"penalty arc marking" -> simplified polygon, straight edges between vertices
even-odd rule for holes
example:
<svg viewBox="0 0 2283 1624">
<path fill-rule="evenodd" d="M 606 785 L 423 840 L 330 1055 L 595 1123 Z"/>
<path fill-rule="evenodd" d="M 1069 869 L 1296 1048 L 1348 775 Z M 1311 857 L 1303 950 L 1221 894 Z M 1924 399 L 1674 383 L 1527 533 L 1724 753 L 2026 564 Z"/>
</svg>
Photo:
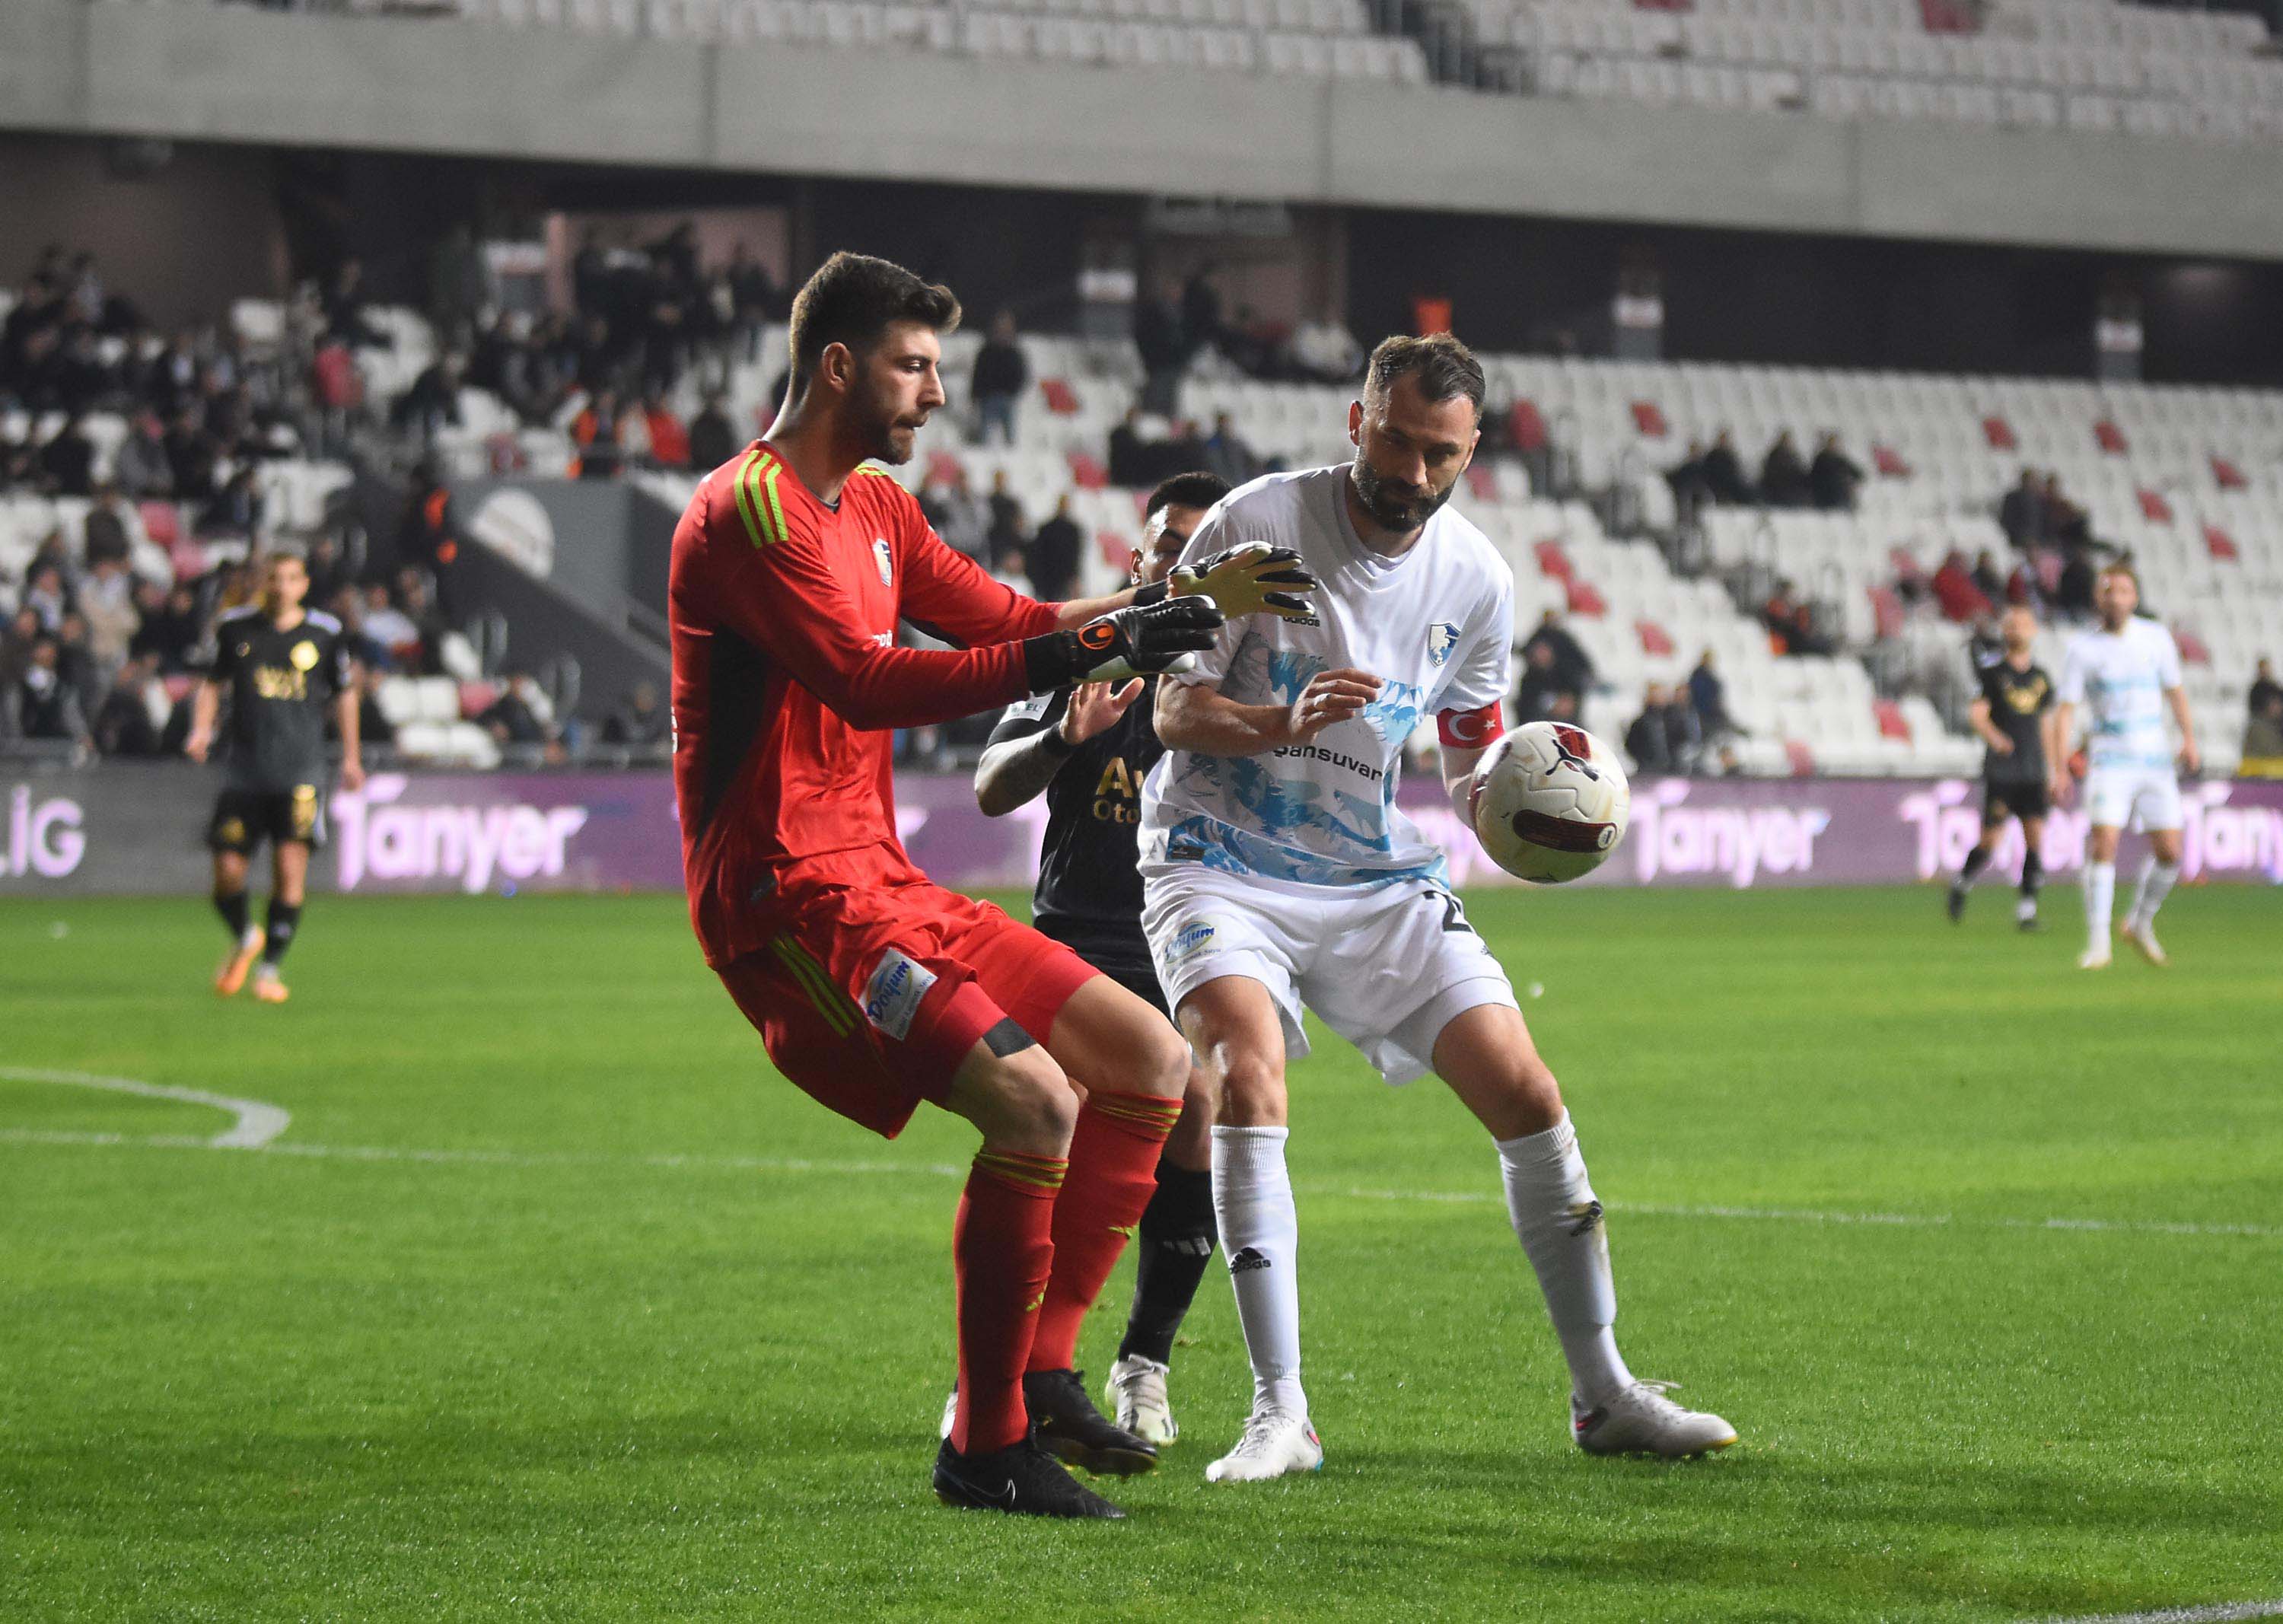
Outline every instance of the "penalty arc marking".
<svg viewBox="0 0 2283 1624">
<path fill-rule="evenodd" d="M 221 1134 L 190 1142 L 217 1149 L 256 1150 L 272 1144 L 291 1123 L 290 1113 L 271 1104 L 180 1087 L 66 1070 L 0 1066 L 0 1080 L 70 1086 L 197 1105 L 230 1113 L 233 1125 Z"/>
</svg>

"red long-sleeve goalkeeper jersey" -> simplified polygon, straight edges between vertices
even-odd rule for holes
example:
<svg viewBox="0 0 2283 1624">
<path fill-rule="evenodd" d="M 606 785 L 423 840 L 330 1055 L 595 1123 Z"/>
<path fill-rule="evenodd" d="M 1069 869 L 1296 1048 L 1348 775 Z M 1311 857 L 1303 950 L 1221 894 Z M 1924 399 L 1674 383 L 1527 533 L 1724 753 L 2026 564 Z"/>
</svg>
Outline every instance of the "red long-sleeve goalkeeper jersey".
<svg viewBox="0 0 2283 1624">
<path fill-rule="evenodd" d="M 693 923 L 709 964 L 720 965 L 765 945 L 767 899 L 784 861 L 884 845 L 901 856 L 893 808 L 889 729 L 944 722 L 1009 702 L 1027 691 L 1019 640 L 1055 629 L 1056 612 L 998 583 L 935 535 L 913 497 L 884 472 L 867 465 L 848 480 L 836 508 L 818 501 L 767 442 L 758 442 L 702 481 L 673 537 L 669 587 L 676 792 Z M 924 627 L 963 651 L 920 651 L 893 646 L 900 618 Z"/>
</svg>

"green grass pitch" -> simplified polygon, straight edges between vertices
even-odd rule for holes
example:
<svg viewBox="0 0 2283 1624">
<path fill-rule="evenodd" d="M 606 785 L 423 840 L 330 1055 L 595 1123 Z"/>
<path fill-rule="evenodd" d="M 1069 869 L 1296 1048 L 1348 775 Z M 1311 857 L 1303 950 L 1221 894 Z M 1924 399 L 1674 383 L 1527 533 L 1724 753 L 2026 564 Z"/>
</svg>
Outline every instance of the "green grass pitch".
<svg viewBox="0 0 2283 1624">
<path fill-rule="evenodd" d="M 1155 1476 L 1115 1487 L 1125 1524 L 1048 1526 L 939 1508 L 926 1481 L 950 1360 L 948 1222 L 970 1134 L 934 1113 L 888 1145 L 829 1115 L 781 1081 L 696 953 L 678 898 L 320 900 L 293 954 L 292 1004 L 218 1003 L 205 988 L 222 936 L 202 901 L 0 902 L 0 1620 L 972 1619 L 2015 1620 L 2283 1597 L 2283 916 L 2273 891 L 2184 888 L 2162 919 L 2177 967 L 2077 973 L 2076 897 L 2056 889 L 2048 935 L 2019 938 L 1998 887 L 1954 930 L 1935 890 L 1479 894 L 1469 911 L 1507 962 L 1570 1099 L 1610 1223 L 1628 1359 L 1739 1425 L 1737 1448 L 1691 1464 L 1589 1461 L 1569 1444 L 1559 1353 L 1503 1212 L 1486 1139 L 1438 1085 L 1390 1093 L 1333 1039 L 1292 1078 L 1309 1381 L 1329 1457 L 1321 1474 L 1261 1487 L 1207 1487 L 1201 1468 L 1235 1437 L 1248 1388 L 1229 1291 L 1210 1272 L 1174 1370 L 1183 1435 Z M 199 1148 L 229 1120 L 208 1107 L 25 1079 L 44 1067 L 253 1097 L 292 1113 L 269 1151 Z M 1098 1382 L 1123 1318 L 1130 1263 L 1086 1329 L 1081 1358 Z"/>
</svg>

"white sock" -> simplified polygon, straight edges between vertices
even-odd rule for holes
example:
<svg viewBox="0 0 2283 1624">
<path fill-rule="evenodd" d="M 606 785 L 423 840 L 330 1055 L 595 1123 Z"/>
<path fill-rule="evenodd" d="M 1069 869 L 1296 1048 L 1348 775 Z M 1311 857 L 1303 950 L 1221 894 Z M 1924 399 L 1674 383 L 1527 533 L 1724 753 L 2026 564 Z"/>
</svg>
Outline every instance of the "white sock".
<svg viewBox="0 0 2283 1624">
<path fill-rule="evenodd" d="M 2113 862 L 2089 862 L 2084 865 L 2084 877 L 2088 949 L 2096 953 L 2107 950 L 2110 929 L 2115 885 L 2115 865 Z"/>
<path fill-rule="evenodd" d="M 1562 1345 L 1577 1396 L 1589 1408 L 1604 1404 L 1633 1381 L 1617 1350 L 1613 1335 L 1616 1304 L 1605 1229 L 1567 1113 L 1554 1127 L 1537 1134 L 1496 1142 L 1512 1225 L 1538 1277 L 1552 1323 Z"/>
<path fill-rule="evenodd" d="M 1297 1279 L 1297 1212 L 1285 1159 L 1287 1128 L 1216 1126 L 1212 1131 L 1213 1198 L 1220 1241 L 1230 1269 L 1239 1316 L 1254 1375 L 1254 1408 L 1276 1407 L 1305 1416 L 1307 1405 L 1300 1383 L 1299 1308 Z"/>
<path fill-rule="evenodd" d="M 2179 864 L 2162 864 L 2152 855 L 2144 860 L 2128 921 L 2137 925 L 2149 925 L 2179 876 Z"/>
</svg>

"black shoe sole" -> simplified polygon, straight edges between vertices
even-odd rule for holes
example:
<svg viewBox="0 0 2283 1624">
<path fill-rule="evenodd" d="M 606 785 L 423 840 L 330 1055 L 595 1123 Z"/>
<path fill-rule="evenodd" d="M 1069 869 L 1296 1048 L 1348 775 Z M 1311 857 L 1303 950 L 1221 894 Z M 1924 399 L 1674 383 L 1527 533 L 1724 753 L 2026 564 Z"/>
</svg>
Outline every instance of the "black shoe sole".
<svg viewBox="0 0 2283 1624">
<path fill-rule="evenodd" d="M 945 1485 L 939 1479 L 931 1485 L 939 1503 L 955 1510 L 973 1511 L 991 1511 L 1007 1515 L 1022 1515 L 1064 1520 L 1118 1520 L 1126 1519 L 1122 1509 L 1103 1502 L 1107 1509 L 1103 1511 L 1059 1511 L 1032 1507 L 1011 1506 L 994 1501 L 973 1497 Z"/>
<path fill-rule="evenodd" d="M 1114 1446 L 1090 1446 L 1077 1439 L 1042 1432 L 1038 1437 L 1039 1445 L 1069 1465 L 1095 1475 L 1126 1478 L 1153 1471 L 1158 1462 L 1157 1455 Z"/>
</svg>

